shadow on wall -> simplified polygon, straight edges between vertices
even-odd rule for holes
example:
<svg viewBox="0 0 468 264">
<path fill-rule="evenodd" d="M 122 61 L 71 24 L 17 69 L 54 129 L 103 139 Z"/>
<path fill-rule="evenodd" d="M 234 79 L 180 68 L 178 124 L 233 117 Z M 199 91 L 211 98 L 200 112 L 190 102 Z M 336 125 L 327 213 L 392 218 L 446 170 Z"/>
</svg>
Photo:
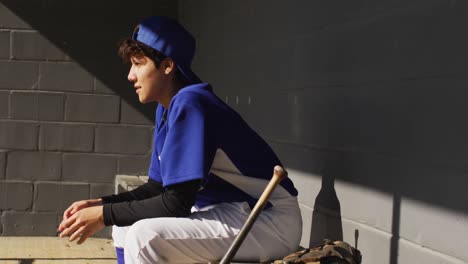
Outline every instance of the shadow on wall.
<svg viewBox="0 0 468 264">
<path fill-rule="evenodd" d="M 216 1 L 182 1 L 186 11 L 180 14 L 201 42 L 198 57 L 206 60 L 199 61 L 197 70 L 209 80 L 217 80 L 221 87 L 214 86 L 217 92 L 240 102 L 228 102 L 244 115 L 253 128 L 272 143 L 286 165 L 294 169 L 368 187 L 389 194 L 395 194 L 436 206 L 468 213 L 467 178 L 468 123 L 464 121 L 468 111 L 466 69 L 468 38 L 461 33 L 468 22 L 468 1 L 388 1 L 357 3 L 346 1 L 299 1 L 297 5 L 287 5 L 274 1 L 266 5 L 262 2 L 240 1 L 240 5 L 229 5 Z M 277 57 L 270 55 L 284 49 L 282 64 L 291 66 L 287 71 L 278 66 Z M 245 57 L 251 58 L 252 68 L 246 66 L 241 79 L 238 74 Z M 335 163 L 324 166 L 325 156 L 341 156 Z M 212 67 L 215 61 L 223 62 Z M 280 42 L 278 36 L 286 36 Z"/>
<path fill-rule="evenodd" d="M 322 181 L 321 188 L 315 200 L 312 216 L 311 232 L 310 236 L 309 247 L 322 243 L 325 238 L 335 241 L 336 240 L 343 240 L 343 232 L 342 227 L 340 203 L 334 187 L 335 176 L 331 174 L 326 174 L 322 176 Z"/>
<path fill-rule="evenodd" d="M 221 64 L 214 70 L 211 63 L 206 63 L 206 75 L 214 80 L 217 73 L 219 82 L 236 88 L 244 87 L 252 97 L 255 110 L 245 111 L 255 128 L 277 145 L 278 152 L 288 167 L 322 176 L 322 190 L 315 200 L 310 243 L 314 243 L 324 235 L 342 238 L 342 228 L 340 207 L 334 187 L 335 180 L 353 183 L 394 195 L 393 206 L 391 264 L 396 262 L 401 199 L 405 197 L 468 214 L 467 177 L 468 122 L 464 122 L 468 111 L 466 69 L 468 39 L 463 33 L 467 22 L 468 4 L 462 1 L 402 1 L 397 5 L 390 1 L 369 2 L 367 9 L 350 2 L 340 9 L 336 2 L 310 1 L 303 5 L 273 6 L 266 12 L 262 3 L 249 4 L 237 13 L 226 10 L 231 16 L 222 16 L 223 6 L 209 6 L 212 2 L 186 1 L 199 11 L 191 22 L 200 23 L 199 36 L 210 35 L 203 40 L 206 45 L 199 57 L 220 59 L 229 55 L 240 60 L 246 58 L 236 54 L 255 54 L 257 69 L 242 79 L 232 73 L 232 83 L 225 75 L 244 61 Z M 116 56 L 116 41 L 123 36 L 128 36 L 139 19 L 150 14 L 172 14 L 170 8 L 164 9 L 171 1 L 159 1 L 160 9 L 154 10 L 140 6 L 153 6 L 152 1 L 142 1 L 136 6 L 124 1 L 118 2 L 129 6 L 125 9 L 113 10 L 107 2 L 46 0 L 48 1 L 0 0 L 5 5 L 63 50 L 84 67 L 123 97 L 136 99 L 125 78 L 127 69 Z M 277 58 L 272 56 L 285 43 L 277 42 L 278 33 L 284 33 L 288 44 L 294 43 L 291 53 L 284 57 L 284 64 L 295 66 L 290 73 L 272 74 Z M 265 92 L 252 84 L 268 89 L 267 107 L 259 109 L 259 98 L 264 98 Z M 288 14 L 293 14 L 289 29 L 284 21 L 271 14 Z M 265 118 L 265 113 L 284 121 L 284 129 L 274 129 L 274 118 Z M 258 18 L 258 12 L 246 12 L 253 4 L 267 16 Z M 215 15 L 222 17 L 231 28 L 227 31 L 221 19 L 197 19 L 201 17 L 209 18 Z M 231 36 L 226 43 L 222 42 L 221 33 Z M 210 24 L 210 31 L 205 32 L 203 23 Z M 244 85 L 246 79 L 253 81 L 251 86 Z M 270 50 L 264 41 L 272 40 Z M 307 23 L 313 23 L 317 25 L 311 29 Z M 274 107 L 280 103 L 284 103 L 284 107 Z M 246 23 L 260 20 L 264 23 Z M 242 37 L 234 38 L 236 31 Z M 287 97 L 297 99 L 286 102 Z M 260 32 L 263 41 L 257 40 Z M 253 44 L 247 47 L 240 42 Z M 329 162 L 327 156 L 335 156 Z M 228 92 L 238 94 L 237 90 Z"/>
<path fill-rule="evenodd" d="M 352 53 L 359 58 L 351 68 L 338 69 L 358 79 L 368 82 L 353 83 L 353 78 L 345 79 L 336 86 L 328 87 L 323 82 L 313 83 L 319 76 L 340 77 L 321 72 L 295 71 L 293 76 L 270 76 L 271 82 L 292 77 L 298 80 L 285 90 L 271 88 L 268 102 L 280 97 L 285 106 L 279 108 L 273 103 L 269 105 L 273 109 L 258 109 L 259 102 L 255 101 L 255 111 L 260 117 L 250 118 L 251 124 L 273 142 L 289 142 L 280 153 L 290 168 L 325 175 L 325 185 L 338 179 L 374 188 L 389 193 L 395 193 L 431 204 L 468 213 L 468 197 L 465 193 L 467 167 L 466 162 L 468 143 L 466 137 L 468 126 L 464 121 L 468 106 L 465 101 L 468 95 L 466 78 L 461 78 L 468 54 L 464 48 L 468 42 L 465 36 L 458 34 L 466 23 L 468 6 L 462 1 L 454 7 L 429 3 L 419 8 L 408 6 L 402 16 L 387 16 L 370 24 L 358 24 L 354 27 L 327 32 L 310 39 L 301 39 L 301 45 L 313 47 L 321 45 L 327 49 L 297 48 L 302 56 L 289 58 L 292 65 L 299 63 L 315 63 L 302 65 L 303 69 L 314 69 L 328 62 L 338 65 L 350 65 L 346 58 L 325 56 L 338 51 L 342 54 Z M 12 0 L 0 0 L 7 7 L 108 86 L 152 118 L 152 106 L 138 104 L 133 90 L 126 79 L 128 69 L 116 55 L 118 39 L 129 36 L 138 20 L 149 15 L 161 14 L 175 16 L 174 1 L 160 0 L 153 11 L 154 1 L 144 0 L 135 5 L 125 1 L 107 2 L 87 0 L 81 1 L 46 0 L 42 1 Z M 342 153 L 342 163 L 329 165 L 341 167 L 340 172 L 322 172 L 323 150 Z M 262 116 L 266 111 L 285 120 L 285 131 L 275 134 L 268 119 Z M 311 89 L 295 90 L 297 85 L 310 81 Z M 267 30 L 261 24 L 250 30 L 267 34 Z M 202 12 L 208 3 L 191 3 Z M 396 46 L 385 46 L 389 38 L 400 44 Z M 308 149 L 308 155 L 298 152 L 295 146 Z M 288 95 L 292 98 L 298 97 L 297 102 L 284 102 Z M 425 52 L 413 48 L 424 42 Z M 375 54 L 379 54 L 383 63 L 375 64 Z M 321 9 L 332 10 L 335 5 L 331 3 Z M 216 57 L 223 49 L 213 50 L 212 57 Z M 377 74 L 378 79 L 367 78 L 367 74 Z M 297 8 L 296 12 L 308 9 L 302 6 L 287 8 Z M 126 5 L 125 9 L 111 7 L 118 4 Z M 410 32 L 420 32 L 423 27 L 427 30 L 416 36 Z M 425 42 L 433 35 L 438 37 L 432 42 Z M 356 38 L 356 34 L 364 35 L 368 38 Z M 244 48 L 233 41 L 233 47 Z M 200 57 L 207 57 L 202 48 Z M 435 10 L 439 13 L 425 14 Z M 350 46 L 359 48 L 347 50 Z M 366 66 L 376 66 L 370 70 Z M 420 57 L 427 61 L 421 62 Z"/>
<path fill-rule="evenodd" d="M 117 55 L 117 44 L 119 40 L 130 36 L 135 25 L 143 18 L 150 15 L 159 15 L 177 16 L 177 1 L 152 1 L 148 0 L 138 1 L 138 5 L 127 1 L 94 1 L 90 0 L 80 1 L 70 1 L 50 0 L 38 1 L 16 0 L 0 0 L 0 2 L 51 42 L 118 95 L 125 99 L 128 103 L 146 115 L 149 119 L 154 120 L 154 105 L 140 105 L 134 91 L 126 78 L 128 69 Z M 125 5 L 125 8 L 112 8 L 116 5 Z"/>
<path fill-rule="evenodd" d="M 467 199 L 465 190 L 466 182 L 463 171 L 455 168 L 449 169 L 442 165 L 434 162 L 428 165 L 413 161 L 394 159 L 369 153 L 359 152 L 348 152 L 328 151 L 308 149 L 298 146 L 275 145 L 275 149 L 284 157 L 283 162 L 292 168 L 306 172 L 310 172 L 314 175 L 321 175 L 321 188 L 315 199 L 311 228 L 309 246 L 318 245 L 324 238 L 337 239 L 343 239 L 343 234 L 341 216 L 341 204 L 345 203 L 352 207 L 367 206 L 359 203 L 364 201 L 344 201 L 338 198 L 335 188 L 335 181 L 348 182 L 371 187 L 389 194 L 393 197 L 391 205 L 391 236 L 389 252 L 390 264 L 398 263 L 400 231 L 401 230 L 402 202 L 403 198 L 421 201 L 429 205 L 453 210 L 464 213 L 468 212 L 466 205 Z M 358 247 L 359 230 L 356 230 L 354 240 L 345 241 Z"/>
</svg>

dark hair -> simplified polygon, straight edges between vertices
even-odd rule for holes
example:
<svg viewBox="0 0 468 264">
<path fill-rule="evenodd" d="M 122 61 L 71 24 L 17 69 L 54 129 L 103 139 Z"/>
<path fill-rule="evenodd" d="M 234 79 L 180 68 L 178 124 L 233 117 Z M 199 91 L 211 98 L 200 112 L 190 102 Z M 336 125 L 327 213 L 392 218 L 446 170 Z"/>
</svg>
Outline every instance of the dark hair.
<svg viewBox="0 0 468 264">
<path fill-rule="evenodd" d="M 160 52 L 156 50 L 141 42 L 128 38 L 120 41 L 118 45 L 119 46 L 118 51 L 118 55 L 122 58 L 125 63 L 130 63 L 131 57 L 140 57 L 145 56 L 149 58 L 154 62 L 156 67 L 158 68 L 162 60 L 165 60 L 166 56 Z M 188 81 L 176 66 L 175 76 L 177 80 L 185 84 L 189 83 Z"/>
<path fill-rule="evenodd" d="M 146 56 L 153 60 L 156 66 L 159 67 L 160 62 L 167 56 L 141 42 L 134 40 L 130 38 L 120 40 L 119 45 L 118 53 L 125 63 L 130 63 L 131 57 L 139 57 Z"/>
</svg>

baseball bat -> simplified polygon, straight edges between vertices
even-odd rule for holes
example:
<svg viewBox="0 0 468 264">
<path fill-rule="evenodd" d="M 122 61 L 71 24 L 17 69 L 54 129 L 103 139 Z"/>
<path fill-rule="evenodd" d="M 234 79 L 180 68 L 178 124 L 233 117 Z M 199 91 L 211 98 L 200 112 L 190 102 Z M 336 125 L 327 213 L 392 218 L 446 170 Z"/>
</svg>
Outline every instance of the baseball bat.
<svg viewBox="0 0 468 264">
<path fill-rule="evenodd" d="M 271 195 L 281 180 L 287 177 L 287 173 L 281 166 L 277 165 L 274 168 L 273 176 L 252 210 L 248 218 L 239 232 L 239 233 L 222 259 L 219 263 L 224 264 L 230 263 L 248 233 L 253 225 L 258 216 L 267 203 Z"/>
</svg>

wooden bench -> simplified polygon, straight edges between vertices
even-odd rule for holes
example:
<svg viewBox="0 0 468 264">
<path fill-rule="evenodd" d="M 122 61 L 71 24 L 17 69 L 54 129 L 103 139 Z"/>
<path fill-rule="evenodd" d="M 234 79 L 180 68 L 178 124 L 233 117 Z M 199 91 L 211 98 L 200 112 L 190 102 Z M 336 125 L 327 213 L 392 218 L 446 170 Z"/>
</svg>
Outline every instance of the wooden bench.
<svg viewBox="0 0 468 264">
<path fill-rule="evenodd" d="M 69 242 L 67 238 L 49 237 L 0 237 L 0 264 L 47 264 L 45 263 L 83 264 L 87 263 L 92 264 L 116 264 L 116 258 L 115 250 L 111 239 L 92 238 L 88 238 L 84 244 L 78 245 L 74 242 Z"/>
</svg>

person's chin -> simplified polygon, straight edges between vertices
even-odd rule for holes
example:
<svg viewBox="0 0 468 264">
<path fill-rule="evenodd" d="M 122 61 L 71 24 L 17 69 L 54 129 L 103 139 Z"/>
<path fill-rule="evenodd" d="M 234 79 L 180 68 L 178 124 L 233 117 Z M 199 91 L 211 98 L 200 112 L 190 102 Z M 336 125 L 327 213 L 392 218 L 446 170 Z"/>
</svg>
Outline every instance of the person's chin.
<svg viewBox="0 0 468 264">
<path fill-rule="evenodd" d="M 143 96 L 139 96 L 139 99 L 140 103 L 145 104 L 149 102 L 148 98 L 147 98 Z"/>
</svg>

